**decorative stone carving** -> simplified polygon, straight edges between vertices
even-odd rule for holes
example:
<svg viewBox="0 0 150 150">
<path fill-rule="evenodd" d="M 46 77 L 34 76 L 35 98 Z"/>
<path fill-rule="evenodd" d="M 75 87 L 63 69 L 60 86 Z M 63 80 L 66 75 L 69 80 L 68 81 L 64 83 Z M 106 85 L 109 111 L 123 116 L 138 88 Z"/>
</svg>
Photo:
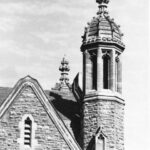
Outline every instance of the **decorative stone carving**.
<svg viewBox="0 0 150 150">
<path fill-rule="evenodd" d="M 109 2 L 109 0 L 96 0 L 97 3 L 102 4 L 103 3 L 108 4 Z"/>
<path fill-rule="evenodd" d="M 61 67 L 60 65 L 59 69 L 61 72 L 60 83 L 61 81 L 60 85 L 60 89 L 68 89 L 69 81 L 68 75 L 70 70 L 69 63 L 68 59 L 67 61 L 65 57 L 64 56 L 61 62 Z"/>
</svg>

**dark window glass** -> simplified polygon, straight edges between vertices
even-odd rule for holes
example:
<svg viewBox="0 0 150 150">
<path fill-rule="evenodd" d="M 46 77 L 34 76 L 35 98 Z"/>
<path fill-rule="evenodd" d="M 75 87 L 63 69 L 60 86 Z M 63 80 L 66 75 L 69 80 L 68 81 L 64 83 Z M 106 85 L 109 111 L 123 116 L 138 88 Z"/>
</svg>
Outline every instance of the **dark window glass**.
<svg viewBox="0 0 150 150">
<path fill-rule="evenodd" d="M 92 88 L 96 90 L 97 88 L 97 58 L 98 57 L 94 56 L 92 58 Z"/>
<path fill-rule="evenodd" d="M 109 64 L 110 60 L 108 55 L 106 55 L 105 57 L 104 55 L 103 62 L 103 85 L 104 89 L 109 89 L 109 76 L 110 68 Z"/>
</svg>

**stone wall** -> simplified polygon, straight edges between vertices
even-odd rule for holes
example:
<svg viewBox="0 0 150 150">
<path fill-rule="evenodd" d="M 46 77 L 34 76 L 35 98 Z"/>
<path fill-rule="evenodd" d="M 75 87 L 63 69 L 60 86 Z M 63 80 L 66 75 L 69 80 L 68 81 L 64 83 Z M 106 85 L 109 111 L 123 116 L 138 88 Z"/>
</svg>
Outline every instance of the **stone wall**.
<svg viewBox="0 0 150 150">
<path fill-rule="evenodd" d="M 51 150 L 49 149 L 58 150 L 69 150 L 68 146 L 59 132 L 55 126 L 52 121 L 48 116 L 45 110 L 40 102 L 30 87 L 25 88 L 23 91 L 14 101 L 9 108 L 0 119 L 0 150 L 19 150 L 20 145 L 19 144 L 19 140 L 21 136 L 20 132 L 21 133 L 19 125 L 22 120 L 22 117 L 27 114 L 33 115 L 32 116 L 34 120 L 34 121 L 37 126 L 35 130 L 35 139 L 37 142 L 37 146 L 36 144 L 35 150 Z"/>
<path fill-rule="evenodd" d="M 114 101 L 101 100 L 99 99 L 100 100 L 96 100 L 88 101 L 84 102 L 83 107 L 83 140 L 84 150 L 88 149 L 90 146 L 92 139 L 94 136 L 96 132 L 99 127 L 103 127 L 102 128 L 103 133 L 107 136 L 106 140 L 106 144 L 107 150 L 123 150 L 124 148 L 124 105 Z"/>
</svg>

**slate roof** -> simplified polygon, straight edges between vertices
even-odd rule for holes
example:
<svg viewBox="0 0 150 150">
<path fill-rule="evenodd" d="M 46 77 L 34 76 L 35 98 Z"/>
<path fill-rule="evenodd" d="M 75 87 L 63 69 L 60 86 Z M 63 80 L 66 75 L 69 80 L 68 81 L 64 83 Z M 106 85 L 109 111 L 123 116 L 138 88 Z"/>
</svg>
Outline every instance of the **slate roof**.
<svg viewBox="0 0 150 150">
<path fill-rule="evenodd" d="M 6 99 L 12 90 L 12 88 L 8 87 L 0 87 L 0 107 L 1 105 L 5 99 Z"/>
<path fill-rule="evenodd" d="M 69 122 L 70 120 L 69 130 L 71 131 L 78 142 L 80 141 L 80 133 L 81 129 L 80 119 L 80 106 L 78 102 L 76 100 L 71 90 L 66 91 L 52 90 L 50 91 L 46 90 L 45 92 L 49 99 L 60 116 L 61 118 L 64 122 L 68 120 Z"/>
<path fill-rule="evenodd" d="M 67 109 L 67 110 L 71 109 L 72 111 L 72 107 L 68 107 L 70 108 L 66 107 L 68 106 L 64 107 L 65 100 L 66 101 L 69 103 L 76 103 L 76 101 L 72 93 L 73 92 L 69 92 L 65 93 L 67 92 L 53 91 L 46 90 L 44 91 L 48 98 L 52 103 L 56 109 L 57 111 L 60 115 L 63 120 L 71 120 L 68 118 L 71 118 L 66 116 L 68 115 L 64 115 L 62 108 L 63 109 Z"/>
<path fill-rule="evenodd" d="M 114 23 L 113 19 L 109 19 L 111 18 L 107 16 L 100 16 L 96 17 L 95 19 L 95 16 L 89 24 L 88 29 L 88 35 L 89 37 L 94 36 L 107 37 L 111 38 L 115 38 L 119 40 L 121 40 L 121 36 L 122 36 L 118 25 L 115 23 Z"/>
</svg>

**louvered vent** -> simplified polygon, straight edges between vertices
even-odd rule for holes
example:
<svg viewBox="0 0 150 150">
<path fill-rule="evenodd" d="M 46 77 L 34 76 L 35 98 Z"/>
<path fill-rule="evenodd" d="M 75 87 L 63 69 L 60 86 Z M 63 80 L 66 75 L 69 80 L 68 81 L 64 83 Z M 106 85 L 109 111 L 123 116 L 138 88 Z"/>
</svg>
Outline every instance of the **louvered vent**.
<svg viewBox="0 0 150 150">
<path fill-rule="evenodd" d="M 29 117 L 25 120 L 24 133 L 24 145 L 30 146 L 31 148 L 31 138 L 32 126 L 32 122 Z"/>
</svg>

